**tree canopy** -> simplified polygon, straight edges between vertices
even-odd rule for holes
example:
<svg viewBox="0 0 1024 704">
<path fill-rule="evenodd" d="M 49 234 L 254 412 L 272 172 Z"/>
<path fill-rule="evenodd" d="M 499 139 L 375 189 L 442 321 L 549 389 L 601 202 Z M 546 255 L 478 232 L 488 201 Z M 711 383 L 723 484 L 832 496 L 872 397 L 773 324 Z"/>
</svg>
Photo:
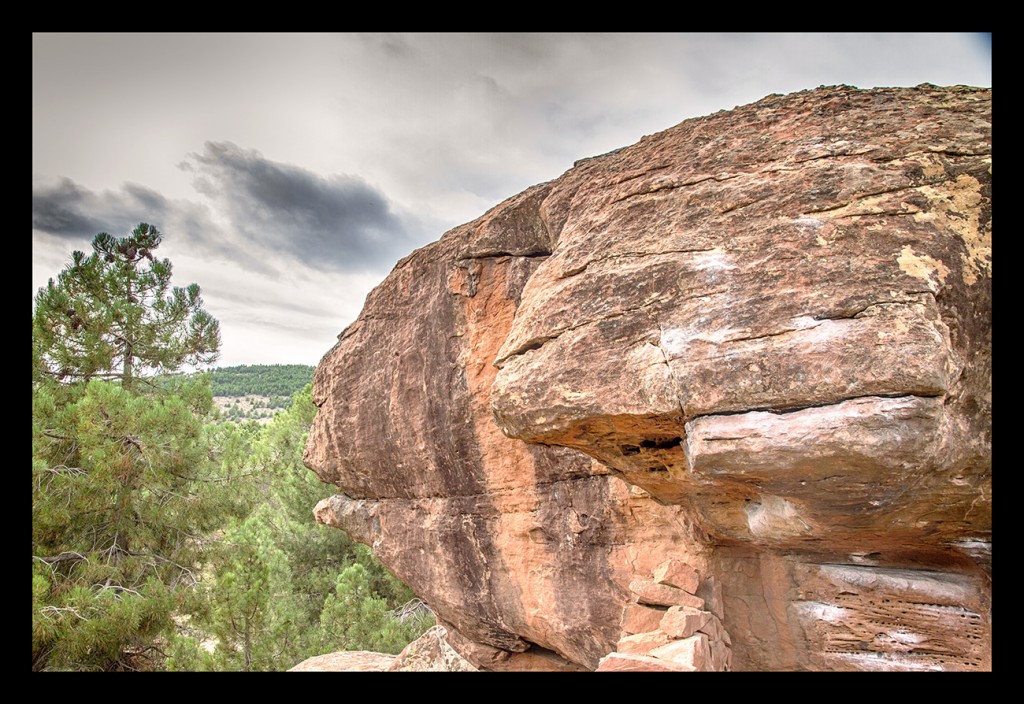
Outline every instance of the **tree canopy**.
<svg viewBox="0 0 1024 704">
<path fill-rule="evenodd" d="M 414 595 L 369 552 L 339 531 L 316 524 L 309 509 L 328 491 L 300 461 L 315 408 L 309 383 L 271 423 L 214 424 L 210 374 L 175 374 L 183 365 L 213 362 L 220 344 L 218 323 L 203 310 L 198 287 L 170 288 L 171 262 L 152 257 L 162 238 L 156 229 L 144 223 L 120 241 L 102 232 L 94 239 L 92 256 L 75 251 L 70 265 L 37 294 L 33 316 L 32 503 L 33 670 L 283 670 L 309 656 L 342 648 L 398 650 L 432 624 L 429 610 L 399 608 Z M 309 367 L 291 364 L 272 371 L 291 385 L 312 373 Z M 250 377 L 253 369 L 241 368 L 238 377 Z"/>
<path fill-rule="evenodd" d="M 157 638 L 170 628 L 172 615 L 192 594 L 205 535 L 219 526 L 234 505 L 221 467 L 212 461 L 205 419 L 213 408 L 207 377 L 182 377 L 169 384 L 135 385 L 143 368 L 176 372 L 183 364 L 213 361 L 220 345 L 218 322 L 202 309 L 198 285 L 170 289 L 171 263 L 152 257 L 162 235 L 145 222 L 121 240 L 102 232 L 94 238 L 92 256 L 75 251 L 70 265 L 37 294 L 33 322 L 33 669 L 140 670 L 159 660 Z"/>
<path fill-rule="evenodd" d="M 33 358 L 35 374 L 64 382 L 85 381 L 95 378 L 119 378 L 127 388 L 148 369 L 154 374 L 178 370 L 186 365 L 213 364 L 220 351 L 219 323 L 203 309 L 199 286 L 193 283 L 183 288 L 169 286 L 173 267 L 168 259 L 157 259 L 153 254 L 163 239 L 156 227 L 141 222 L 128 236 L 118 239 L 104 232 L 94 237 L 91 256 L 75 250 L 71 264 L 37 293 L 33 321 Z"/>
<path fill-rule="evenodd" d="M 255 394 L 273 397 L 290 397 L 313 380 L 314 366 L 296 364 L 290 365 L 276 364 L 278 365 L 242 365 L 227 367 L 221 367 L 211 370 L 211 383 L 214 396 L 231 396 L 236 397 Z"/>
</svg>

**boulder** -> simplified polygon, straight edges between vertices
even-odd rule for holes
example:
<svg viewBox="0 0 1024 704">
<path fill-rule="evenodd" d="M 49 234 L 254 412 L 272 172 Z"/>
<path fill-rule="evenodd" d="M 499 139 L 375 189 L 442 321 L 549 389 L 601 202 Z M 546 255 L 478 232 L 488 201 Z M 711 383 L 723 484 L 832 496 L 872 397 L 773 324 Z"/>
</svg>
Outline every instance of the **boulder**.
<svg viewBox="0 0 1024 704">
<path fill-rule="evenodd" d="M 698 596 L 731 638 L 733 670 L 986 670 L 991 661 L 991 89 L 921 85 L 916 88 L 821 87 L 691 119 L 624 148 L 580 162 L 554 181 L 531 187 L 400 261 L 317 367 L 313 396 L 317 407 L 304 462 L 339 493 L 316 506 L 316 518 L 365 543 L 439 615 L 457 637 L 495 655 L 485 669 L 527 664 L 524 653 L 590 670 L 647 662 L 611 652 L 627 629 L 623 614 L 630 603 L 684 604 L 661 595 L 688 592 L 651 579 L 666 559 L 690 565 L 699 577 Z"/>
<path fill-rule="evenodd" d="M 370 671 L 375 672 L 383 672 L 388 670 L 395 660 L 397 656 L 387 654 L 365 651 L 340 651 L 306 659 L 288 670 L 292 672 Z"/>
<path fill-rule="evenodd" d="M 661 659 L 648 656 L 614 652 L 601 659 L 596 671 L 601 672 L 661 672 L 696 671 L 693 667 L 667 659 Z"/>
<path fill-rule="evenodd" d="M 681 589 L 691 594 L 696 594 L 700 583 L 700 577 L 696 570 L 680 560 L 670 559 L 661 564 L 654 572 L 653 581 L 659 584 L 663 584 Z"/>
<path fill-rule="evenodd" d="M 707 632 L 709 621 L 716 618 L 709 612 L 688 606 L 672 607 L 667 611 L 660 624 L 660 629 L 673 638 L 681 639 L 691 637 L 699 631 Z"/>
</svg>

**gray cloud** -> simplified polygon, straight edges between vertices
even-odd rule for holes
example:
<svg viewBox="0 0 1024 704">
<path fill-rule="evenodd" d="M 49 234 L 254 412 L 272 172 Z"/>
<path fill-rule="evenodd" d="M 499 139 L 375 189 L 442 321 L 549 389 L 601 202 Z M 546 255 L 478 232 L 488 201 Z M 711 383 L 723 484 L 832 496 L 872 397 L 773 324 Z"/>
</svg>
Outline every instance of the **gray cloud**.
<svg viewBox="0 0 1024 704">
<path fill-rule="evenodd" d="M 385 271 L 397 260 L 427 239 L 425 222 L 399 213 L 382 193 L 356 176 L 334 175 L 325 178 L 299 167 L 267 160 L 258 151 L 243 149 L 230 142 L 206 142 L 201 152 L 190 154 L 180 168 L 191 174 L 193 185 L 228 222 L 214 222 L 209 207 L 189 200 L 171 200 L 154 190 L 130 182 L 115 190 L 93 191 L 66 177 L 33 189 L 33 229 L 84 247 L 101 230 L 121 237 L 141 221 L 155 224 L 165 235 L 166 244 L 211 256 L 236 263 L 263 277 L 279 277 L 285 259 L 325 271 L 364 272 Z"/>
<path fill-rule="evenodd" d="M 206 142 L 202 152 L 190 154 L 182 168 L 192 172 L 194 188 L 221 206 L 231 219 L 233 227 L 245 240 L 242 246 L 256 246 L 290 255 L 309 266 L 329 270 L 356 271 L 386 268 L 416 245 L 422 227 L 412 218 L 399 214 L 382 193 L 356 176 L 334 175 L 325 178 L 305 169 L 265 159 L 259 151 L 243 149 L 230 142 Z"/>
<path fill-rule="evenodd" d="M 132 214 L 137 204 L 139 213 L 147 212 L 149 217 L 161 214 L 163 203 L 159 204 L 157 213 L 153 212 L 154 203 L 150 193 L 139 187 L 128 186 L 123 194 L 97 194 L 79 185 L 67 178 L 61 178 L 56 184 L 39 186 L 32 191 L 32 223 L 33 229 L 67 239 L 90 239 L 101 231 L 112 229 L 114 234 L 125 227 L 129 228 L 141 221 Z"/>
<path fill-rule="evenodd" d="M 235 239 L 216 224 L 205 206 L 189 201 L 168 199 L 158 192 L 138 184 L 126 183 L 116 190 L 93 191 L 67 178 L 61 178 L 54 184 L 42 184 L 33 189 L 32 230 L 54 236 L 69 245 L 86 250 L 97 233 L 107 232 L 117 237 L 125 236 L 141 221 L 157 226 L 164 236 L 164 254 L 173 258 L 172 253 L 187 251 L 238 263 L 263 276 L 277 276 L 278 272 L 268 264 L 266 258 L 237 245 Z"/>
</svg>

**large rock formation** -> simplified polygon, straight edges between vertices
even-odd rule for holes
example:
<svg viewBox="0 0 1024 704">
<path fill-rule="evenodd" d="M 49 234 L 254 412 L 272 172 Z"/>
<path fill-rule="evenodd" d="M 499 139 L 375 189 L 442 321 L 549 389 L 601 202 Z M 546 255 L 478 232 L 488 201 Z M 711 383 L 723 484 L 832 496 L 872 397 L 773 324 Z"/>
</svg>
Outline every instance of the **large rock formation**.
<svg viewBox="0 0 1024 704">
<path fill-rule="evenodd" d="M 532 187 L 400 261 L 317 368 L 313 399 L 320 408 L 307 445 L 307 466 L 343 492 L 316 506 L 317 519 L 365 542 L 432 607 L 449 630 L 448 642 L 482 669 L 989 669 L 991 665 L 991 90 L 924 86 L 913 89 L 824 88 L 781 96 L 681 124 L 620 150 L 580 162 L 555 181 Z"/>
</svg>

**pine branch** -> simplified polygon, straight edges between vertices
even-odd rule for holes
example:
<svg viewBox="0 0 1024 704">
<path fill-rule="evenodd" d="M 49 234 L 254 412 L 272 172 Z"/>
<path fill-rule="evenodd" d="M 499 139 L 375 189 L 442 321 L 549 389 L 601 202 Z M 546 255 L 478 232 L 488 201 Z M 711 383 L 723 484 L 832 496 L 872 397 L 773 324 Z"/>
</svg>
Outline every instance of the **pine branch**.
<svg viewBox="0 0 1024 704">
<path fill-rule="evenodd" d="M 59 465 L 42 471 L 57 475 L 80 475 L 87 474 L 87 470 L 79 467 L 68 467 L 64 465 Z"/>
<path fill-rule="evenodd" d="M 79 553 L 72 551 L 64 551 L 55 556 L 43 557 L 32 555 L 33 559 L 48 564 L 53 564 L 61 562 L 73 560 L 76 561 L 88 561 L 87 557 Z"/>
<path fill-rule="evenodd" d="M 103 585 L 96 585 L 100 591 L 108 590 L 112 590 L 124 592 L 128 592 L 137 596 L 142 597 L 142 595 L 138 591 L 118 585 L 114 584 L 105 584 Z"/>
<path fill-rule="evenodd" d="M 87 617 L 81 615 L 75 607 L 58 607 L 50 605 L 39 608 L 39 612 L 48 620 L 52 620 L 48 614 L 52 613 L 56 614 L 69 613 L 84 621 L 89 621 Z"/>
</svg>

